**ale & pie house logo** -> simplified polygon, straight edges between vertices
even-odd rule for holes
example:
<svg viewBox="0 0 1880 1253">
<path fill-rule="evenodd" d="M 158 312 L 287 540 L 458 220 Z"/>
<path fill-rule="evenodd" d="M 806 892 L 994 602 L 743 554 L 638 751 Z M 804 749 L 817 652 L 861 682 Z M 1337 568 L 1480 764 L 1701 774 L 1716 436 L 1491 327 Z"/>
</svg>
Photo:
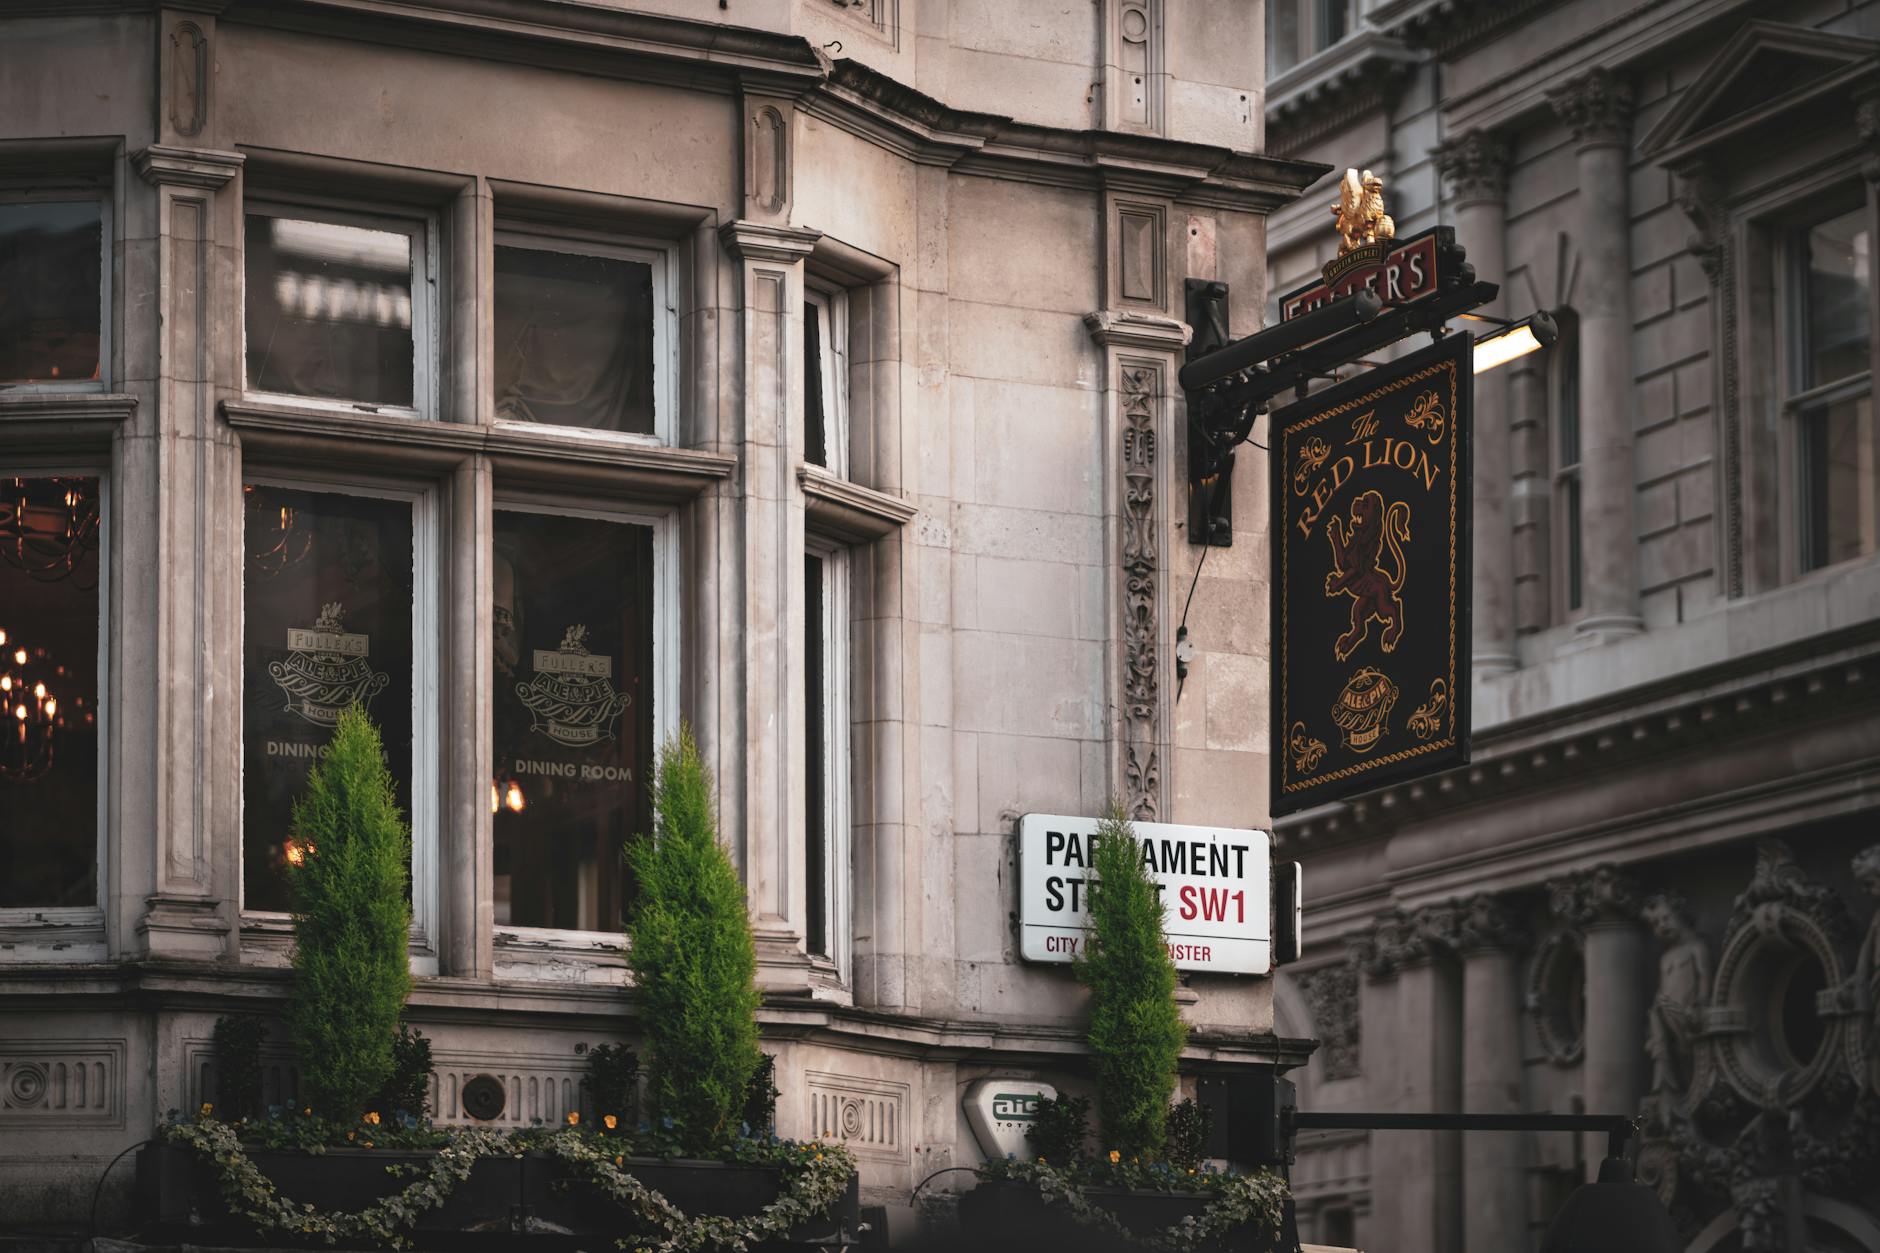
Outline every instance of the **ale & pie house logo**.
<svg viewBox="0 0 1880 1253">
<path fill-rule="evenodd" d="M 268 674 L 287 696 L 286 710 L 320 727 L 333 727 L 345 709 L 355 702 L 364 706 L 390 682 L 389 674 L 373 670 L 369 661 L 369 635 L 344 631 L 342 602 L 326 603 L 311 628 L 290 628 L 287 633 L 288 657 L 268 664 Z"/>
<path fill-rule="evenodd" d="M 577 623 L 568 627 L 557 650 L 533 650 L 534 678 L 516 686 L 517 695 L 532 714 L 532 729 L 567 747 L 584 747 L 614 738 L 614 725 L 630 704 L 630 696 L 616 691 L 611 681 L 613 658 L 590 652 L 586 646 L 587 626 Z"/>
</svg>

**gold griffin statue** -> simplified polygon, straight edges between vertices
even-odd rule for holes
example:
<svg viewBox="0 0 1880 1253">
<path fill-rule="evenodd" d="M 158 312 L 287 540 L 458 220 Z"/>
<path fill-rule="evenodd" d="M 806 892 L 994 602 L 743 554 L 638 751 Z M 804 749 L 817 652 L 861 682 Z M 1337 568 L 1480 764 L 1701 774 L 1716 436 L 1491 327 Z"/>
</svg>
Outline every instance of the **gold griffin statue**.
<svg viewBox="0 0 1880 1253">
<path fill-rule="evenodd" d="M 1384 211 L 1383 180 L 1367 169 L 1360 175 L 1356 169 L 1348 169 L 1340 185 L 1338 201 L 1331 208 L 1341 240 L 1339 251 L 1341 256 L 1363 246 L 1394 238 L 1394 220 Z"/>
</svg>

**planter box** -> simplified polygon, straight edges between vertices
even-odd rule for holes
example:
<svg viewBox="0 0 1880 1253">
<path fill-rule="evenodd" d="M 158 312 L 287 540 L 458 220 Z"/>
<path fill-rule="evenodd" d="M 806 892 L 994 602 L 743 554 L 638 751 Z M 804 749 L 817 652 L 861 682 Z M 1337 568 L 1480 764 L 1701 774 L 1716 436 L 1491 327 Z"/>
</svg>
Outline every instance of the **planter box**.
<svg viewBox="0 0 1880 1253">
<path fill-rule="evenodd" d="M 523 1156 L 481 1159 L 441 1206 L 423 1213 L 410 1237 L 419 1248 L 556 1250 L 594 1247 L 594 1237 L 627 1234 L 631 1228 L 624 1212 L 555 1157 L 532 1153 Z M 153 1233 L 186 1237 L 191 1244 L 315 1245 L 278 1232 L 260 1233 L 228 1212 L 214 1168 L 187 1147 L 161 1143 L 140 1150 L 137 1169 L 138 1211 Z M 410 1185 L 411 1178 L 387 1175 L 386 1166 L 408 1164 L 427 1167 L 434 1154 L 413 1150 L 335 1149 L 319 1155 L 293 1151 L 255 1150 L 250 1158 L 283 1195 L 296 1203 L 311 1202 L 320 1212 L 357 1211 Z M 781 1192 L 781 1171 L 770 1166 L 628 1158 L 625 1168 L 687 1214 L 743 1216 L 757 1213 Z M 854 1242 L 859 1221 L 859 1182 L 853 1178 L 827 1218 L 808 1223 L 760 1249 L 820 1248 Z"/>
<path fill-rule="evenodd" d="M 1047 1204 L 1036 1188 L 1028 1184 L 1001 1180 L 981 1180 L 974 1189 L 961 1195 L 958 1213 L 964 1242 L 981 1253 L 1068 1247 L 1080 1253 L 1140 1253 L 1143 1246 L 1079 1221 L 1061 1204 Z M 1202 1216 L 1212 1199 L 1212 1194 L 1123 1189 L 1090 1189 L 1086 1199 L 1118 1218 L 1129 1231 L 1148 1239 L 1189 1216 Z M 1277 1248 L 1295 1246 L 1275 1243 L 1266 1232 L 1245 1226 L 1199 1248 L 1202 1253 L 1272 1253 Z"/>
</svg>

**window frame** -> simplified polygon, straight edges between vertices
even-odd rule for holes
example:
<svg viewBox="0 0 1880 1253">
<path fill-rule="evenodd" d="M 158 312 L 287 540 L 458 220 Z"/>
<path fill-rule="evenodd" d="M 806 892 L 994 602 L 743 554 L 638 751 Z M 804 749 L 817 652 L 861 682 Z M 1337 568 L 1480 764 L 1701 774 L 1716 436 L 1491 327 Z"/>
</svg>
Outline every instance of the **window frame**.
<svg viewBox="0 0 1880 1253">
<path fill-rule="evenodd" d="M 501 418 L 495 415 L 495 389 L 493 368 L 489 390 L 478 402 L 488 407 L 491 424 L 498 429 L 545 434 L 558 438 L 591 439 L 655 446 L 675 446 L 678 440 L 680 341 L 675 283 L 679 262 L 678 247 L 670 241 L 569 227 L 548 227 L 525 221 L 499 218 L 493 233 L 489 256 L 491 277 L 489 315 L 493 334 L 496 300 L 494 290 L 495 248 L 506 247 L 620 259 L 648 264 L 652 267 L 653 307 L 653 431 L 649 433 L 605 430 Z"/>
<path fill-rule="evenodd" d="M 493 492 L 483 544 L 492 553 L 498 512 L 544 514 L 650 527 L 653 532 L 652 688 L 654 697 L 653 744 L 655 762 L 660 744 L 678 732 L 682 653 L 679 521 L 676 509 L 658 509 L 631 502 L 609 503 L 584 495 L 569 496 L 499 487 Z M 521 926 L 495 922 L 491 918 L 492 953 L 560 950 L 590 955 L 601 952 L 625 955 L 626 939 L 621 930 L 597 931 Z M 520 980 L 554 981 L 522 970 L 502 976 Z M 494 708 L 492 704 L 486 741 L 494 744 Z M 493 880 L 478 906 L 493 902 Z M 491 612 L 491 607 L 478 606 L 479 616 Z M 493 857 L 493 839 L 487 847 Z"/>
<path fill-rule="evenodd" d="M 1574 623 L 1585 615 L 1585 554 L 1583 512 L 1583 467 L 1584 410 L 1579 375 L 1581 359 L 1578 313 L 1567 307 L 1553 312 L 1559 330 L 1555 345 L 1549 351 L 1546 375 L 1547 397 L 1547 437 L 1550 495 L 1550 539 L 1549 556 L 1553 574 L 1548 583 L 1554 607 L 1549 617 L 1554 626 Z M 1563 447 L 1565 410 L 1564 397 L 1570 369 L 1574 404 L 1573 422 L 1575 458 L 1567 462 Z"/>
<path fill-rule="evenodd" d="M 809 952 L 807 925 L 807 841 L 816 837 L 805 819 L 803 863 L 806 875 L 804 944 L 813 971 L 846 987 L 851 977 L 853 958 L 853 883 L 852 722 L 854 717 L 851 626 L 851 555 L 847 546 L 815 535 L 807 535 L 803 552 L 822 561 L 823 718 L 824 874 L 825 930 L 829 954 Z"/>
<path fill-rule="evenodd" d="M 95 181 L 76 177 L 65 181 L 55 178 L 26 187 L 0 183 L 0 204 L 96 202 L 100 207 L 99 378 L 69 381 L 9 382 L 0 379 L 0 395 L 71 395 L 102 394 L 111 391 L 113 354 L 115 345 L 113 308 L 114 206 L 111 190 Z"/>
<path fill-rule="evenodd" d="M 1812 554 L 1812 495 L 1808 481 L 1805 421 L 1813 414 L 1866 396 L 1869 400 L 1868 445 L 1870 459 L 1880 455 L 1880 416 L 1874 415 L 1873 337 L 1880 329 L 1871 323 L 1872 288 L 1878 276 L 1869 274 L 1870 317 L 1867 370 L 1853 372 L 1825 383 L 1811 384 L 1807 376 L 1809 360 L 1807 233 L 1816 226 L 1842 217 L 1860 216 L 1868 235 L 1870 252 L 1878 238 L 1870 202 L 1855 188 L 1843 184 L 1808 199 L 1810 207 L 1826 201 L 1832 208 L 1810 212 L 1798 208 L 1771 220 L 1775 285 L 1776 412 L 1779 428 L 1782 552 L 1781 566 L 1786 580 L 1802 579 L 1880 554 L 1880 483 L 1868 482 L 1870 496 L 1861 528 L 1871 541 L 1859 555 L 1835 560 Z"/>
<path fill-rule="evenodd" d="M 411 838 L 412 923 L 407 947 L 413 974 L 436 974 L 442 941 L 441 850 L 444 776 L 441 733 L 442 671 L 446 641 L 441 581 L 444 576 L 442 506 L 436 486 L 423 481 L 312 470 L 282 471 L 267 464 L 241 467 L 239 484 L 408 502 L 412 510 L 413 541 L 412 674 L 412 767 L 408 813 Z M 237 791 L 241 798 L 235 842 L 237 853 L 236 899 L 243 935 L 267 936 L 291 933 L 291 914 L 251 909 L 246 904 L 245 828 L 246 796 L 244 763 Z M 247 582 L 244 560 L 238 639 L 237 691 L 247 690 Z M 237 746 L 245 756 L 247 728 L 242 716 Z"/>
<path fill-rule="evenodd" d="M 62 944 L 70 940 L 69 947 L 50 954 L 35 948 L 0 952 L 0 963 L 57 961 L 78 962 L 106 959 L 106 898 L 112 868 L 108 862 L 110 804 L 115 763 L 111 755 L 113 713 L 115 705 L 109 625 L 114 590 L 111 561 L 114 494 L 109 460 L 33 458 L 29 456 L 0 461 L 0 478 L 95 477 L 99 486 L 97 693 L 95 703 L 98 737 L 94 832 L 95 852 L 94 904 L 90 905 L 0 907 L 0 932 L 57 927 Z"/>
<path fill-rule="evenodd" d="M 805 278 L 803 300 L 806 310 L 813 308 L 817 314 L 819 358 L 818 367 L 823 405 L 824 464 L 818 467 L 833 477 L 844 480 L 850 478 L 848 295 L 846 289 Z M 805 452 L 807 448 L 809 415 L 805 413 Z M 810 364 L 805 358 L 804 369 L 808 371 Z M 807 333 L 801 342 L 807 345 Z"/>
<path fill-rule="evenodd" d="M 252 401 L 307 406 L 349 416 L 364 414 L 428 421 L 441 421 L 441 320 L 440 297 L 441 238 L 438 214 L 415 208 L 370 208 L 332 197 L 263 194 L 245 196 L 241 209 L 243 248 L 241 267 L 240 360 L 242 396 Z M 246 221 L 252 215 L 308 221 L 405 234 L 411 240 L 413 256 L 410 274 L 412 297 L 413 404 L 409 406 L 378 404 L 359 399 L 319 397 L 272 391 L 251 385 L 248 377 Z"/>
</svg>

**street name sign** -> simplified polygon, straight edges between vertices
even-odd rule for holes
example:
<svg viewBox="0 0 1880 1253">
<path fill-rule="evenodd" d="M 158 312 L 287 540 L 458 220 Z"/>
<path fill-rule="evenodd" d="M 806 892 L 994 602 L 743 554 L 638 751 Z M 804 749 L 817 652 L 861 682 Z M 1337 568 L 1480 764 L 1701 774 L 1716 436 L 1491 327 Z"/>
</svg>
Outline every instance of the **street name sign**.
<svg viewBox="0 0 1880 1253">
<path fill-rule="evenodd" d="M 1271 518 L 1275 569 L 1272 589 L 1271 812 L 1277 816 L 1468 761 L 1470 726 L 1470 464 L 1473 378 L 1471 336 L 1455 332 L 1423 350 L 1310 396 L 1271 415 Z"/>
<path fill-rule="evenodd" d="M 1164 907 L 1164 936 L 1177 970 L 1263 975 L 1271 969 L 1270 838 L 1266 831 L 1153 823 L 1133 823 L 1144 864 L 1161 890 Z M 1089 945 L 1088 902 L 1094 880 L 1091 871 L 1098 819 L 1029 813 L 1019 820 L 1021 958 L 1039 962 L 1070 962 Z"/>
</svg>

